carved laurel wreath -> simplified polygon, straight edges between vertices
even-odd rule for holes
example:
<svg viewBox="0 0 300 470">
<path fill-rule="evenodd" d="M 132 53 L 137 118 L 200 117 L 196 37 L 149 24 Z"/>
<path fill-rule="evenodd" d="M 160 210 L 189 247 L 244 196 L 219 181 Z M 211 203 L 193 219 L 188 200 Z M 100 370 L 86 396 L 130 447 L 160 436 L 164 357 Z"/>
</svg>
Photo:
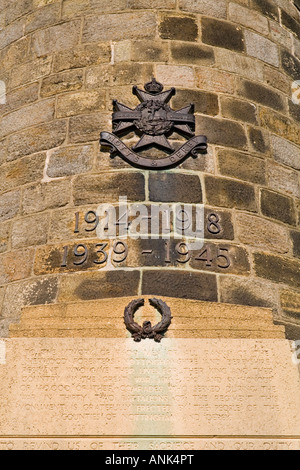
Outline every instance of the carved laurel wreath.
<svg viewBox="0 0 300 470">
<path fill-rule="evenodd" d="M 160 342 L 169 327 L 171 323 L 172 318 L 170 309 L 166 303 L 159 299 L 154 298 L 149 300 L 150 305 L 156 308 L 162 316 L 162 320 L 157 324 L 153 327 L 150 321 L 145 321 L 142 327 L 134 321 L 134 315 L 137 310 L 145 304 L 145 299 L 139 299 L 131 301 L 125 309 L 124 314 L 124 322 L 128 331 L 132 334 L 133 341 L 139 342 L 143 339 L 150 338 L 157 342 Z"/>
</svg>

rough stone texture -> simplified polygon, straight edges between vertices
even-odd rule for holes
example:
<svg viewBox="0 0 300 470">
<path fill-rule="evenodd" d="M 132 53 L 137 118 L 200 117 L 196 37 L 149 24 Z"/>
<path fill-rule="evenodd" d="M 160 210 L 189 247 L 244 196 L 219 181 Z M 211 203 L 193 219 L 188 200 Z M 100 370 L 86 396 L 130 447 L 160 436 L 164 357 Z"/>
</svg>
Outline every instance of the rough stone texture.
<svg viewBox="0 0 300 470">
<path fill-rule="evenodd" d="M 202 203 L 202 192 L 200 180 L 196 175 L 185 175 L 175 173 L 159 174 L 154 173 L 150 175 L 149 184 L 149 196 L 151 201 L 158 202 L 171 202 L 194 203 Z"/>
<path fill-rule="evenodd" d="M 250 184 L 228 179 L 208 176 L 205 179 L 206 196 L 209 204 L 215 205 L 217 206 L 241 209 L 247 210 L 251 212 L 256 212 L 257 206 L 254 187 Z"/>
<path fill-rule="evenodd" d="M 283 222 L 290 225 L 295 225 L 296 221 L 295 207 L 291 198 L 282 195 L 282 194 L 267 190 L 262 190 L 261 195 L 261 207 L 262 213 L 266 216 Z"/>
</svg>

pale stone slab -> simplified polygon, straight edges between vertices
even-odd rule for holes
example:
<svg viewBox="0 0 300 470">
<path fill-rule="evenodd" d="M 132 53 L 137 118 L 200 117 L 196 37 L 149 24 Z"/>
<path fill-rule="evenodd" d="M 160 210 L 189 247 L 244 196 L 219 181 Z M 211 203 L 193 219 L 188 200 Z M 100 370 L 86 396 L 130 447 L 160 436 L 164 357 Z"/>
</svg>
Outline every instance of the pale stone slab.
<svg viewBox="0 0 300 470">
<path fill-rule="evenodd" d="M 6 365 L 0 365 L 0 440 L 3 446 L 43 446 L 54 445 L 98 446 L 104 449 L 134 443 L 140 448 L 171 445 L 184 445 L 200 447 L 206 445 L 234 446 L 275 447 L 280 445 L 293 448 L 300 445 L 300 380 L 297 366 L 293 364 L 290 344 L 288 340 L 228 339 L 163 339 L 160 345 L 148 339 L 136 344 L 132 339 L 74 338 L 15 339 L 6 339 Z"/>
</svg>

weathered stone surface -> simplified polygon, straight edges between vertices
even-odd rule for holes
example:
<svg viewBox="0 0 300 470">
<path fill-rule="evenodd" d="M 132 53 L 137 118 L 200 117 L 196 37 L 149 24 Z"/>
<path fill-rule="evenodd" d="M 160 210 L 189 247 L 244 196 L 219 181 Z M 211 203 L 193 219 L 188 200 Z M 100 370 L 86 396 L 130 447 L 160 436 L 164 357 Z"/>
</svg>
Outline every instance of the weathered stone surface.
<svg viewBox="0 0 300 470">
<path fill-rule="evenodd" d="M 26 87 L 20 88 L 11 92 L 8 92 L 6 96 L 6 105 L 1 105 L 1 109 L 2 115 L 13 111 L 23 106 L 28 105 L 38 100 L 39 84 L 35 83 Z"/>
<path fill-rule="evenodd" d="M 300 171 L 300 148 L 294 145 L 286 139 L 276 136 L 272 136 L 271 141 L 275 160 L 279 162 Z"/>
<path fill-rule="evenodd" d="M 295 225 L 296 221 L 296 216 L 294 204 L 292 199 L 279 193 L 278 193 L 264 189 L 261 192 L 261 208 L 263 215 L 280 221 L 291 225 Z"/>
<path fill-rule="evenodd" d="M 279 283 L 283 283 L 295 288 L 300 288 L 300 279 L 299 274 L 300 266 L 300 262 L 291 258 L 286 258 L 264 253 L 254 253 L 254 257 L 255 269 L 257 276 Z"/>
<path fill-rule="evenodd" d="M 245 29 L 245 41 L 247 54 L 271 65 L 275 67 L 279 67 L 279 54 L 277 45 L 273 42 L 266 38 L 256 33 L 250 31 Z"/>
<path fill-rule="evenodd" d="M 109 44 L 102 43 L 98 44 L 88 44 L 78 47 L 67 50 L 61 52 L 56 54 L 53 61 L 53 69 L 55 72 L 59 72 L 75 68 L 79 68 L 86 67 L 103 63 L 108 63 L 111 59 L 111 48 Z"/>
<path fill-rule="evenodd" d="M 144 271 L 142 279 L 142 294 L 151 295 L 156 295 L 173 297 L 186 298 L 210 301 L 217 301 L 217 292 L 216 277 L 214 274 L 202 273 L 193 273 L 183 272 L 179 270 L 155 270 L 151 271 Z"/>
<path fill-rule="evenodd" d="M 300 232 L 295 231 L 291 231 L 291 237 L 293 244 L 293 253 L 295 257 L 300 258 Z"/>
<path fill-rule="evenodd" d="M 173 98 L 172 102 L 174 109 L 179 109 L 185 107 L 187 103 L 193 103 L 195 106 L 195 113 L 207 114 L 213 116 L 217 115 L 219 112 L 218 96 L 213 93 L 191 90 L 177 90 L 176 96 Z"/>
<path fill-rule="evenodd" d="M 81 176 L 76 179 L 74 183 L 74 201 L 75 205 L 90 204 L 118 201 L 120 196 L 127 196 L 128 200 L 135 201 L 144 201 L 145 197 L 144 176 L 140 173 L 126 172 L 128 173 L 108 173 L 100 175 Z"/>
<path fill-rule="evenodd" d="M 300 294 L 295 292 L 296 291 L 288 290 L 283 290 L 281 293 L 280 297 L 280 301 L 283 313 L 287 316 L 294 320 L 298 320 L 300 317 Z"/>
<path fill-rule="evenodd" d="M 10 162 L 5 164 L 1 167 L 2 173 L 2 179 L 1 183 L 3 191 L 7 191 L 11 189 L 15 188 L 24 184 L 30 183 L 41 180 L 43 176 L 43 171 L 45 164 L 45 160 L 46 156 L 43 152 L 32 156 L 25 157 L 16 161 Z"/>
<path fill-rule="evenodd" d="M 44 7 L 37 10 L 28 16 L 26 17 L 25 30 L 25 34 L 30 33 L 38 29 L 51 26 L 59 22 L 60 18 L 60 5 L 56 3 L 51 3 Z"/>
<path fill-rule="evenodd" d="M 265 66 L 264 69 L 264 82 L 268 85 L 272 87 L 277 89 L 287 95 L 289 95 L 291 87 L 291 84 L 289 78 L 284 74 L 273 67 Z"/>
<path fill-rule="evenodd" d="M 95 111 L 103 110 L 106 108 L 106 104 L 105 91 L 101 90 L 102 91 L 84 91 L 62 95 L 58 96 L 57 107 L 57 118 L 68 117 L 73 116 L 79 114 L 84 114 Z"/>
<path fill-rule="evenodd" d="M 298 37 L 300 37 L 300 28 L 299 21 L 298 21 L 290 16 L 283 8 L 281 11 L 281 17 L 282 25 L 284 26 L 291 31 Z"/>
<path fill-rule="evenodd" d="M 78 69 L 66 72 L 63 72 L 59 74 L 53 75 L 43 80 L 41 87 L 41 97 L 47 97 L 66 92 L 80 90 L 83 85 L 83 70 Z"/>
<path fill-rule="evenodd" d="M 262 127 L 267 129 L 273 133 L 279 136 L 289 140 L 300 146 L 299 123 L 293 123 L 289 118 L 282 114 L 279 114 L 274 111 L 267 108 L 261 108 L 259 114 L 260 121 Z"/>
<path fill-rule="evenodd" d="M 2 253 L 8 250 L 9 246 L 10 236 L 11 226 L 10 222 L 6 222 L 8 223 L 1 223 L 0 226 L 0 253 Z M 1 288 L 0 290 L 0 312 L 1 310 Z"/>
<path fill-rule="evenodd" d="M 221 103 L 221 111 L 222 115 L 226 118 L 247 122 L 253 124 L 257 124 L 257 118 L 256 114 L 257 110 L 256 106 L 252 103 L 223 96 L 222 96 L 220 101 Z"/>
<path fill-rule="evenodd" d="M 277 4 L 269 0 L 251 0 L 251 7 L 254 8 L 262 14 L 272 19 L 278 20 L 279 14 Z"/>
<path fill-rule="evenodd" d="M 79 42 L 81 21 L 79 20 L 60 24 L 50 27 L 46 29 L 42 29 L 33 33 L 32 36 L 31 49 L 33 54 L 35 54 L 40 57 L 56 52 L 63 50 L 69 49 L 76 46 Z"/>
<path fill-rule="evenodd" d="M 251 155 L 244 153 L 228 150 L 220 150 L 218 153 L 218 165 L 221 175 L 228 176 L 242 180 L 260 184 L 265 184 L 266 180 L 266 175 L 265 162 L 263 159 L 255 157 Z"/>
<path fill-rule="evenodd" d="M 108 15 L 95 15 L 85 18 L 83 33 L 83 43 L 99 41 L 109 41 L 111 40 L 116 41 L 131 38 L 136 38 L 153 37 L 156 27 L 156 16 L 151 12 L 143 12 L 141 13 L 127 13 Z M 119 27 L 120 23 L 127 25 L 124 29 Z"/>
<path fill-rule="evenodd" d="M 14 69 L 11 79 L 11 84 L 12 88 L 22 86 L 24 86 L 24 84 L 34 82 L 50 74 L 51 68 L 51 57 L 45 56 L 41 57 L 26 63 L 20 65 L 16 65 Z"/>
<path fill-rule="evenodd" d="M 16 216 L 19 212 L 20 208 L 20 192 L 21 191 L 18 190 L 5 193 L 1 195 L 0 196 L 0 222 L 2 222 L 6 220 L 11 219 Z"/>
<path fill-rule="evenodd" d="M 158 202 L 171 202 L 194 203 L 202 203 L 202 191 L 199 177 L 195 175 L 187 175 L 175 173 L 154 173 L 150 174 L 149 183 L 149 196 L 151 201 Z"/>
<path fill-rule="evenodd" d="M 0 255 L 0 285 L 2 285 L 30 277 L 31 272 L 33 263 L 34 248 L 29 249 L 25 249 L 12 251 L 7 252 Z M 9 300 L 11 301 L 13 297 Z M 14 304 L 14 302 L 11 303 Z"/>
<path fill-rule="evenodd" d="M 1 49 L 7 46 L 15 41 L 19 39 L 23 36 L 24 23 L 24 19 L 21 19 L 16 21 L 10 25 L 5 27 L 5 30 L 0 31 L 0 49 Z"/>
<path fill-rule="evenodd" d="M 263 85 L 245 80 L 240 82 L 238 91 L 240 95 L 250 100 L 255 102 L 272 108 L 278 111 L 284 111 L 286 108 L 286 102 L 282 96 L 271 89 Z"/>
<path fill-rule="evenodd" d="M 283 253 L 288 253 L 290 248 L 290 243 L 287 229 L 283 226 L 250 214 L 239 213 L 236 218 L 236 230 L 237 236 L 240 242 L 247 245 L 273 252 Z"/>
<path fill-rule="evenodd" d="M 166 85 L 182 87 L 195 87 L 195 80 L 194 71 L 192 67 L 181 65 L 156 65 L 157 75 L 157 80 Z"/>
<path fill-rule="evenodd" d="M 1 313 L 3 317 L 17 320 L 20 316 L 22 308 L 27 305 L 38 305 L 52 303 L 55 301 L 58 290 L 58 278 L 53 276 L 47 278 L 24 280 L 7 286 L 5 296 Z M 14 302 L 10 301 L 14 298 Z"/>
<path fill-rule="evenodd" d="M 50 178 L 54 178 L 67 176 L 79 174 L 88 172 L 92 169 L 94 157 L 94 150 L 93 146 L 89 145 L 84 146 L 68 147 L 63 147 L 58 149 L 51 152 L 47 168 L 47 174 Z"/>
<path fill-rule="evenodd" d="M 241 28 L 231 23 L 223 21 L 210 18 L 203 17 L 201 21 L 202 31 L 202 42 L 214 46 L 224 48 L 240 52 L 244 51 L 245 49 L 243 34 Z"/>
<path fill-rule="evenodd" d="M 205 46 L 192 43 L 182 43 L 173 41 L 171 44 L 171 55 L 174 61 L 178 63 L 185 64 L 207 65 L 211 65 L 215 63 L 214 51 L 212 47 Z"/>
<path fill-rule="evenodd" d="M 159 26 L 159 31 L 161 39 L 166 39 L 186 41 L 196 41 L 198 36 L 198 28 L 197 23 L 195 18 L 186 16 L 185 17 L 173 16 L 164 16 Z"/>
<path fill-rule="evenodd" d="M 262 34 L 268 35 L 269 29 L 268 19 L 254 10 L 249 9 L 235 3 L 229 3 L 229 19 L 234 22 L 238 24 L 246 26 L 248 28 L 253 29 Z"/>
<path fill-rule="evenodd" d="M 263 76 L 264 64 L 251 57 L 248 57 L 226 49 L 218 48 L 215 51 L 216 63 L 219 68 L 226 71 L 239 74 L 240 76 L 257 81 L 262 81 L 264 80 Z"/>
<path fill-rule="evenodd" d="M 282 49 L 281 54 L 281 65 L 283 69 L 292 79 L 297 80 L 299 79 L 300 69 L 300 60 L 299 60 L 288 51 L 284 49 Z"/>
<path fill-rule="evenodd" d="M 290 196 L 300 198 L 300 185 L 299 176 L 297 172 L 291 169 L 286 168 L 281 165 L 274 164 L 268 161 L 267 168 L 267 175 L 268 185 L 270 189 L 277 191 L 281 193 L 285 193 Z"/>
<path fill-rule="evenodd" d="M 204 116 L 196 116 L 196 125 L 200 133 L 207 136 L 209 144 L 214 144 L 224 146 L 228 146 L 243 149 L 247 147 L 247 141 L 245 133 L 243 126 L 236 122 L 229 120 L 222 120 L 217 118 L 213 118 Z"/>
<path fill-rule="evenodd" d="M 154 40 L 150 42 L 146 40 L 139 40 L 134 42 L 134 48 L 130 41 L 124 41 L 115 45 L 115 57 L 118 61 L 118 45 L 123 44 L 126 49 L 130 48 L 130 56 L 133 61 L 158 62 L 164 62 L 168 60 L 169 53 L 168 48 L 165 42 L 159 41 Z M 123 58 L 124 56 L 124 48 L 123 50 Z M 120 61 L 121 59 L 121 53 L 120 55 Z"/>
<path fill-rule="evenodd" d="M 89 300 L 137 295 L 140 278 L 140 272 L 137 270 L 114 270 L 116 271 L 111 271 L 95 273 L 88 273 L 74 274 L 62 277 L 58 298 L 60 302 L 80 300 Z"/>
<path fill-rule="evenodd" d="M 179 7 L 181 10 L 193 12 L 215 17 L 220 18 L 226 18 L 227 14 L 227 6 L 225 0 L 179 0 Z"/>
<path fill-rule="evenodd" d="M 67 132 L 67 128 L 66 121 L 62 120 L 58 120 L 28 129 L 19 133 L 15 133 L 8 138 L 7 149 L 7 160 L 10 161 L 34 153 L 60 146 L 65 140 Z"/>
<path fill-rule="evenodd" d="M 14 221 L 12 229 L 12 248 L 19 248 L 29 246 L 33 246 L 43 244 L 47 242 L 48 234 L 48 228 L 49 224 L 48 213 L 40 215 L 36 215 L 24 218 Z"/>
<path fill-rule="evenodd" d="M 70 202 L 70 195 L 71 193 L 70 182 L 65 180 L 59 180 L 26 187 L 23 192 L 22 205 L 22 213 L 26 215 L 37 212 L 41 212 L 45 210 L 65 206 Z"/>
<path fill-rule="evenodd" d="M 111 114 L 101 113 L 91 113 L 91 114 L 76 116 L 70 118 L 69 125 L 69 138 L 72 143 L 80 143 L 94 141 L 99 141 L 99 129 L 110 130 L 112 126 L 111 118 Z"/>
<path fill-rule="evenodd" d="M 25 107 L 10 113 L 2 117 L 1 122 L 1 128 L 0 135 L 1 137 L 21 130 L 25 128 L 37 125 L 42 123 L 47 122 L 52 120 L 54 116 L 54 107 L 55 103 L 53 99 L 48 99 L 40 102 L 31 104 Z"/>
<path fill-rule="evenodd" d="M 222 207 L 235 208 L 243 210 L 247 210 L 253 212 L 257 212 L 257 205 L 254 186 L 247 183 L 243 183 L 238 181 L 210 176 L 205 176 L 205 182 L 206 196 L 209 204 Z"/>
<path fill-rule="evenodd" d="M 248 132 L 250 145 L 254 152 L 265 153 L 269 151 L 269 144 L 266 131 L 262 131 L 261 129 L 253 127 L 249 127 Z"/>
<path fill-rule="evenodd" d="M 278 309 L 278 297 L 277 286 L 269 282 L 260 279 L 246 278 L 244 275 L 243 277 L 223 275 L 219 277 L 220 287 L 220 298 L 221 302 L 225 302 L 233 304 L 273 308 L 274 310 Z"/>
</svg>

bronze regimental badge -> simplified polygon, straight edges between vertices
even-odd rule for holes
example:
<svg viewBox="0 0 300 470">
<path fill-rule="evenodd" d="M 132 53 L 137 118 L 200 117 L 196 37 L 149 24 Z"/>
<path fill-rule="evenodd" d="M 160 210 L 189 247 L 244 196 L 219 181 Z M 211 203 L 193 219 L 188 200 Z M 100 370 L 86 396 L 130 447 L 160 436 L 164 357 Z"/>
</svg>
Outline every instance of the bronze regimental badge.
<svg viewBox="0 0 300 470">
<path fill-rule="evenodd" d="M 114 100 L 114 112 L 112 116 L 113 133 L 101 132 L 100 144 L 110 149 L 111 157 L 119 156 L 133 166 L 148 169 L 163 169 L 176 166 L 182 162 L 189 156 L 197 157 L 197 153 L 207 153 L 207 138 L 202 135 L 196 137 L 194 133 L 195 127 L 194 105 L 191 104 L 177 111 L 173 110 L 168 104 L 171 98 L 177 91 L 173 88 L 163 92 L 163 86 L 154 79 L 144 86 L 145 91 L 133 86 L 133 94 L 137 96 L 141 102 L 134 110 Z M 141 139 L 131 148 L 124 144 L 119 138 L 134 130 Z M 173 148 L 168 139 L 175 131 L 189 140 L 177 149 Z M 157 157 L 145 157 L 138 153 L 152 147 L 156 147 L 167 153 L 169 156 Z"/>
<path fill-rule="evenodd" d="M 145 303 L 144 299 L 139 299 L 131 301 L 125 309 L 124 314 L 124 322 L 128 331 L 130 332 L 134 341 L 139 342 L 143 339 L 149 338 L 150 339 L 154 339 L 155 342 L 160 342 L 170 325 L 172 320 L 171 313 L 170 309 L 166 303 L 159 299 L 154 298 L 149 300 L 149 303 L 159 311 L 162 316 L 162 320 L 157 324 L 153 327 L 150 321 L 144 321 L 142 327 L 134 321 L 134 315 L 138 309 L 144 305 Z"/>
</svg>

